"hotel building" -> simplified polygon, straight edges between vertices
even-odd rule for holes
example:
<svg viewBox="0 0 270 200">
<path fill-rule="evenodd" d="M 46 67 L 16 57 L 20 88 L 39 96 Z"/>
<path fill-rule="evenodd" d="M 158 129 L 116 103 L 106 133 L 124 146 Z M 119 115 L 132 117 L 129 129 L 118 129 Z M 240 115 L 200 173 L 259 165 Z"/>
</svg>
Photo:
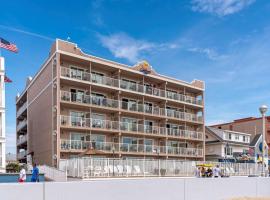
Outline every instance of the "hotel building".
<svg viewBox="0 0 270 200">
<path fill-rule="evenodd" d="M 39 71 L 32 79 L 28 79 L 25 90 L 16 98 L 17 114 L 17 146 L 18 160 L 24 162 L 31 160 L 39 164 L 45 164 L 58 167 L 59 160 L 80 156 L 128 158 L 149 158 L 195 160 L 204 160 L 204 82 L 195 80 L 190 83 L 163 76 L 155 72 L 147 62 L 142 62 L 132 66 L 125 65 L 86 54 L 79 49 L 76 44 L 57 39 L 52 46 L 49 56 Z"/>
<path fill-rule="evenodd" d="M 5 158 L 6 157 L 5 152 L 5 79 L 5 67 L 4 58 L 2 57 L 0 57 L 0 172 L 5 172 L 6 161 Z"/>
</svg>

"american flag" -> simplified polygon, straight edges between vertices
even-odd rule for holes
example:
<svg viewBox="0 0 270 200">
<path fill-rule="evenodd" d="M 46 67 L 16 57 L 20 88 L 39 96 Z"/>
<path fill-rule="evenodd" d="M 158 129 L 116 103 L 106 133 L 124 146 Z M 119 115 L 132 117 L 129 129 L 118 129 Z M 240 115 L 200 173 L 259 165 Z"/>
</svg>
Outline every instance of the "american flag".
<svg viewBox="0 0 270 200">
<path fill-rule="evenodd" d="M 10 51 L 17 53 L 18 51 L 18 49 L 16 45 L 11 43 L 8 41 L 0 37 L 0 48 L 4 48 Z"/>
<path fill-rule="evenodd" d="M 7 77 L 7 76 L 4 76 L 4 82 L 11 83 L 13 81 Z"/>
</svg>

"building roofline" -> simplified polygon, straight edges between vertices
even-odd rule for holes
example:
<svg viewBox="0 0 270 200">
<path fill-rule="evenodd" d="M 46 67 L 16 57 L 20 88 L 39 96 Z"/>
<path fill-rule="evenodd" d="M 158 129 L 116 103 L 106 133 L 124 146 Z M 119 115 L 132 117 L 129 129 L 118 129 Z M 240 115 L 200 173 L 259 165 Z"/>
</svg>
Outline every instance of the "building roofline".
<svg viewBox="0 0 270 200">
<path fill-rule="evenodd" d="M 117 66 L 124 70 L 125 70 L 144 75 L 143 73 L 134 69 L 133 70 L 131 65 L 127 65 L 113 61 L 99 57 L 88 54 L 84 52 L 79 48 L 77 44 L 72 42 L 56 38 L 55 42 L 56 46 L 56 48 L 54 52 L 49 56 L 41 66 L 37 72 L 33 77 L 32 81 L 27 85 L 21 93 L 18 99 L 16 99 L 16 104 L 26 92 L 35 80 L 40 74 L 51 59 L 58 53 L 67 54 L 65 55 L 70 55 L 81 58 L 82 59 L 91 61 L 91 59 L 95 59 L 95 63 L 97 59 L 98 60 L 105 62 L 109 65 L 113 67 L 112 64 Z M 159 74 L 155 75 L 150 74 L 146 75 L 153 78 L 162 79 L 172 83 L 177 84 L 198 90 L 202 91 L 206 90 L 204 88 L 200 88 L 192 85 L 191 84 L 196 81 L 201 81 L 204 85 L 204 81 L 199 80 L 195 79 L 190 83 L 185 81 L 179 80 L 178 79 Z M 73 45 L 81 51 L 83 55 L 79 55 L 69 52 L 61 50 L 58 47 L 58 42 L 61 41 Z"/>
<path fill-rule="evenodd" d="M 57 51 L 61 53 L 67 54 L 71 54 L 75 56 L 79 57 L 86 60 L 89 60 L 89 58 L 96 59 L 108 63 L 106 64 L 111 64 L 116 65 L 122 69 L 125 70 L 137 73 L 142 75 L 146 75 L 144 73 L 137 70 L 133 69 L 133 66 L 128 65 L 113 61 L 89 54 L 85 53 L 84 51 L 80 49 L 76 43 L 74 43 L 60 39 L 56 39 L 57 45 L 58 43 L 58 41 L 63 41 L 61 42 L 69 43 L 73 45 L 81 51 L 84 55 L 85 56 L 78 55 L 73 53 L 60 50 L 57 47 Z M 178 84 L 202 91 L 206 90 L 204 89 L 206 88 L 200 88 L 193 85 L 191 84 L 196 81 L 201 81 L 204 85 L 204 81 L 195 79 L 193 81 L 189 82 L 184 81 L 176 79 L 176 78 L 165 76 L 167 75 L 162 75 L 158 73 L 156 74 L 158 75 L 148 74 L 147 76 L 159 79 L 162 78 L 166 81 L 176 84 Z"/>
<path fill-rule="evenodd" d="M 239 123 L 251 121 L 258 120 L 262 119 L 262 117 L 246 117 L 244 118 L 236 119 L 230 122 L 223 123 L 210 125 L 209 127 L 213 127 L 218 126 L 227 125 L 235 123 Z M 270 115 L 265 117 L 267 118 L 268 120 L 270 117 Z"/>
</svg>

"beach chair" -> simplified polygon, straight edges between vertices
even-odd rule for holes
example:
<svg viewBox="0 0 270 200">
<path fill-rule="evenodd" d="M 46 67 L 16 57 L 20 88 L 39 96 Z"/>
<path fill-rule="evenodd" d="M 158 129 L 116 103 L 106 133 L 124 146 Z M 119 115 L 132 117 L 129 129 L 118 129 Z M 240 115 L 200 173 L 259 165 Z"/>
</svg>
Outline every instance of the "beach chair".
<svg viewBox="0 0 270 200">
<path fill-rule="evenodd" d="M 122 165 L 117 165 L 118 173 L 118 175 L 123 176 L 124 172 L 124 169 Z"/>
<path fill-rule="evenodd" d="M 132 174 L 132 167 L 128 165 L 125 166 L 126 176 L 131 176 Z"/>
<path fill-rule="evenodd" d="M 141 175 L 141 170 L 139 166 L 137 165 L 135 165 L 134 168 L 134 175 L 138 175 L 136 176 Z"/>
</svg>

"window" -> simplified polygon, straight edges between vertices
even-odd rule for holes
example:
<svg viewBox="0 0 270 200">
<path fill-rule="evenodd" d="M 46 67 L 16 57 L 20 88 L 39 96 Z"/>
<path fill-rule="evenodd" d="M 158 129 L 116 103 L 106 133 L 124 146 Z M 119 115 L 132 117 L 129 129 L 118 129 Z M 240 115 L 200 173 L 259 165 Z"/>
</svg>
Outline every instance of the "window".
<svg viewBox="0 0 270 200">
<path fill-rule="evenodd" d="M 154 93 L 153 92 L 153 89 L 151 85 L 149 84 L 144 84 L 144 89 L 145 93 L 150 94 Z"/>
<path fill-rule="evenodd" d="M 105 136 L 103 135 L 96 135 L 94 134 L 89 137 L 91 137 L 91 141 L 93 141 L 99 143 L 104 143 L 105 141 Z"/>
<path fill-rule="evenodd" d="M 97 105 L 104 105 L 105 107 L 106 103 L 106 98 L 103 94 L 93 93 L 91 95 L 92 97 L 91 98 L 92 104 Z"/>
<path fill-rule="evenodd" d="M 85 121 L 85 113 L 83 112 L 71 111 L 70 114 L 71 125 L 74 126 L 83 126 Z"/>
<path fill-rule="evenodd" d="M 122 79 L 121 84 L 121 88 L 130 90 L 135 91 L 136 91 L 137 87 L 137 83 L 135 81 L 131 81 L 126 79 Z"/>
<path fill-rule="evenodd" d="M 92 122 L 92 127 L 95 128 L 104 128 L 106 127 L 105 120 L 105 116 L 102 114 L 93 113 L 91 114 Z"/>
<path fill-rule="evenodd" d="M 83 69 L 79 69 L 72 66 L 70 68 L 70 72 L 71 78 L 74 78 L 82 80 L 83 78 L 84 70 Z"/>
<path fill-rule="evenodd" d="M 232 136 L 230 132 L 228 135 L 228 139 L 231 140 L 232 138 Z"/>
<path fill-rule="evenodd" d="M 124 117 L 123 116 L 121 126 L 121 130 L 132 131 L 137 131 L 138 126 L 137 121 L 137 119 L 132 118 L 128 118 Z"/>
<path fill-rule="evenodd" d="M 145 139 L 144 142 L 146 152 L 153 152 L 153 140 L 149 139 Z"/>
<path fill-rule="evenodd" d="M 168 117 L 174 117 L 175 113 L 177 110 L 177 109 L 169 107 L 166 107 L 166 113 Z"/>
<path fill-rule="evenodd" d="M 145 123 L 145 132 L 148 133 L 152 133 L 153 131 L 153 122 L 151 121 L 146 120 Z"/>
<path fill-rule="evenodd" d="M 224 151 L 225 155 L 232 155 L 233 154 L 232 151 L 232 147 L 224 147 Z"/>
<path fill-rule="evenodd" d="M 147 103 L 149 102 L 145 103 L 145 112 L 150 113 L 152 113 L 152 103 Z"/>
<path fill-rule="evenodd" d="M 91 74 L 91 78 L 92 82 L 96 83 L 103 84 L 104 74 L 95 72 L 92 72 Z"/>
<path fill-rule="evenodd" d="M 235 136 L 235 140 L 239 140 L 239 135 L 236 134 Z"/>
<path fill-rule="evenodd" d="M 176 96 L 177 98 L 177 93 L 175 91 L 171 91 L 167 90 L 166 92 L 167 94 L 167 98 L 173 99 L 177 99 Z"/>
<path fill-rule="evenodd" d="M 246 138 L 247 137 L 243 136 L 243 142 L 246 142 Z"/>
<path fill-rule="evenodd" d="M 75 89 L 70 89 L 71 97 L 71 101 L 76 102 L 84 102 L 85 96 L 85 92 L 83 90 Z"/>
<path fill-rule="evenodd" d="M 130 110 L 133 111 L 137 111 L 137 102 L 134 100 L 123 98 L 122 101 L 122 109 Z"/>
</svg>

